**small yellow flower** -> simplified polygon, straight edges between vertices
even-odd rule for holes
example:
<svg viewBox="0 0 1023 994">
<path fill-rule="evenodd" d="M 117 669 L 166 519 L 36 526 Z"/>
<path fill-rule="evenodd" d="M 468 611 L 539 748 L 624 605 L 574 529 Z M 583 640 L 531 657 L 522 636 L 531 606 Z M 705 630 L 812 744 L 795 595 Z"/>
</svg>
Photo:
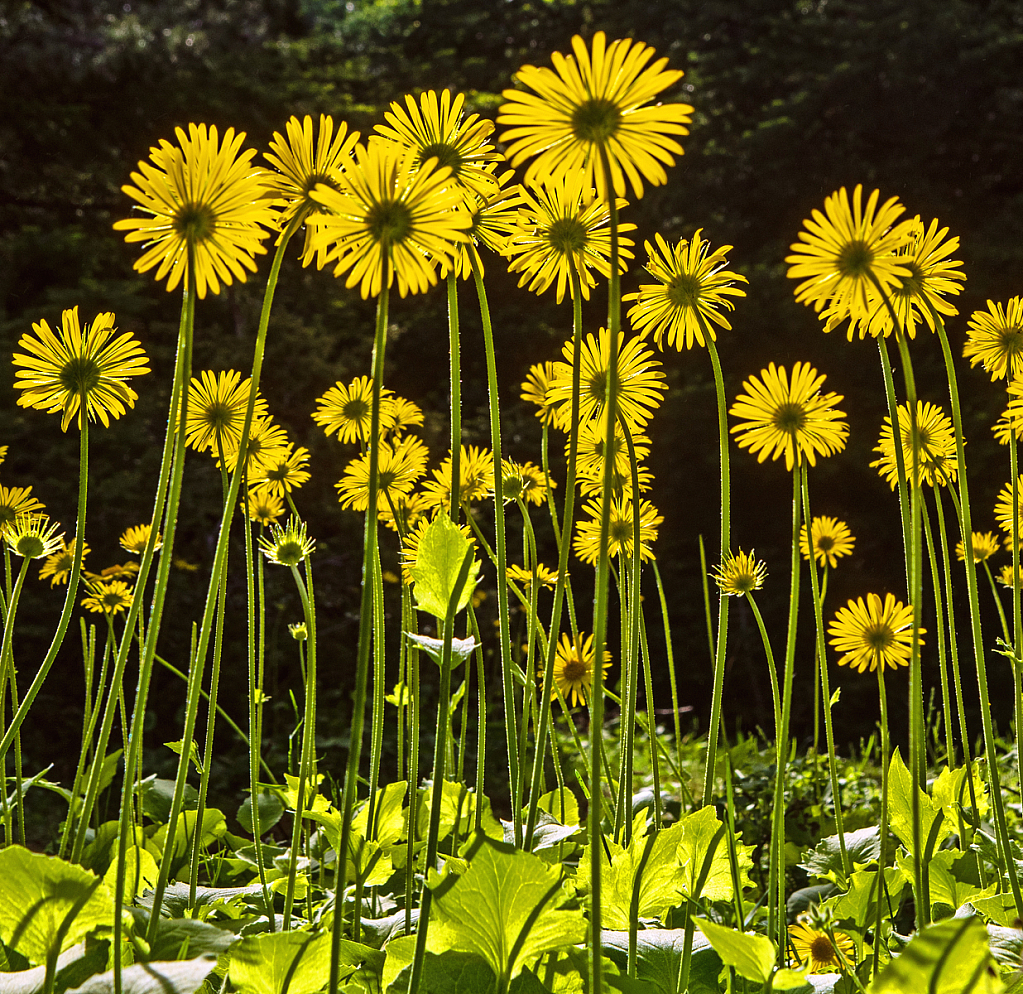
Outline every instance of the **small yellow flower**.
<svg viewBox="0 0 1023 994">
<path fill-rule="evenodd" d="M 804 967 L 809 967 L 812 974 L 841 972 L 855 963 L 855 945 L 853 939 L 845 933 L 837 931 L 833 933 L 835 942 L 826 932 L 801 923 L 788 926 L 789 940 L 797 960 Z"/>
<path fill-rule="evenodd" d="M 268 467 L 277 465 L 290 444 L 284 429 L 273 422 L 272 416 L 253 419 L 246 448 L 246 473 L 249 480 L 264 477 Z M 225 446 L 223 459 L 232 472 L 241 463 L 239 446 L 240 434 L 234 446 Z M 221 459 L 216 458 L 217 465 L 221 465 Z"/>
<path fill-rule="evenodd" d="M 400 436 L 406 429 L 416 426 L 422 426 L 424 422 L 424 416 L 420 407 L 415 403 L 404 398 L 395 396 L 391 399 L 387 409 L 387 416 L 388 424 L 384 430 L 394 438 Z"/>
<path fill-rule="evenodd" d="M 424 473 L 429 455 L 426 445 L 418 438 L 410 436 L 391 445 L 385 442 L 380 444 L 378 452 L 376 511 L 390 510 L 390 501 L 407 496 Z M 335 486 L 342 507 L 359 511 L 368 509 L 370 476 L 369 469 L 370 454 L 368 450 L 352 460 L 346 468 L 343 477 Z"/>
<path fill-rule="evenodd" d="M 20 514 L 6 530 L 4 537 L 10 551 L 26 559 L 38 559 L 50 556 L 64 545 L 63 534 L 57 535 L 56 531 L 61 526 L 56 522 L 51 524 L 47 514 Z"/>
<path fill-rule="evenodd" d="M 541 469 L 530 462 L 521 463 L 505 458 L 502 462 L 502 484 L 504 501 L 510 501 L 520 499 L 538 506 L 546 501 L 548 488 L 553 489 L 557 486 L 554 481 L 547 478 Z"/>
<path fill-rule="evenodd" d="M 87 610 L 112 616 L 121 613 L 130 606 L 132 598 L 132 588 L 125 582 L 121 580 L 111 580 L 106 582 L 100 581 L 90 581 L 88 595 L 84 597 L 81 603 Z"/>
<path fill-rule="evenodd" d="M 1006 564 L 1000 570 L 997 578 L 999 583 L 1010 589 L 1014 588 L 1013 572 L 1011 564 Z M 1022 563 L 1019 570 L 1020 583 L 1023 587 L 1023 565 Z"/>
<path fill-rule="evenodd" d="M 306 524 L 293 515 L 285 528 L 273 523 L 271 527 L 271 537 L 259 537 L 260 549 L 270 563 L 295 567 L 314 552 L 315 540 L 308 538 L 306 532 Z"/>
<path fill-rule="evenodd" d="M 839 608 L 828 630 L 831 644 L 842 655 L 838 660 L 838 665 L 848 665 L 862 673 L 868 668 L 873 671 L 879 666 L 893 668 L 908 665 L 912 652 L 913 609 L 899 601 L 889 592 L 883 603 L 878 595 L 871 593 L 867 597 L 850 600 L 846 607 Z M 918 631 L 920 645 L 925 628 Z"/>
<path fill-rule="evenodd" d="M 118 564 L 105 568 L 98 573 L 93 573 L 83 570 L 83 576 L 90 580 L 106 581 L 113 580 L 133 580 L 140 572 L 140 565 L 130 560 L 122 564 Z"/>
<path fill-rule="evenodd" d="M 564 400 L 554 401 L 551 395 L 551 389 L 555 375 L 555 362 L 547 361 L 530 367 L 526 380 L 521 385 L 521 399 L 537 406 L 536 417 L 540 419 L 543 425 L 557 425 L 557 410 Z"/>
<path fill-rule="evenodd" d="M 836 568 L 838 558 L 852 554 L 855 541 L 846 523 L 829 516 L 817 516 L 812 519 L 811 530 L 814 557 L 820 565 Z M 805 523 L 800 530 L 800 542 L 803 558 L 809 559 L 811 554 Z"/>
<path fill-rule="evenodd" d="M 275 524 L 284 512 L 284 507 L 282 497 L 261 487 L 249 489 L 246 499 L 247 511 L 250 520 L 266 527 Z"/>
<path fill-rule="evenodd" d="M 483 499 L 493 494 L 493 456 L 490 451 L 476 446 L 460 447 L 458 501 L 462 506 Z M 426 481 L 423 486 L 423 499 L 427 506 L 444 509 L 448 507 L 451 495 L 451 459 L 449 454 L 438 468 L 431 471 L 433 478 Z"/>
<path fill-rule="evenodd" d="M 913 465 L 913 426 L 911 425 L 908 404 L 898 405 L 898 417 L 905 470 L 908 481 L 935 486 L 945 485 L 957 478 L 955 434 L 952 422 L 939 406 L 928 402 L 918 401 L 917 406 L 916 430 L 919 465 Z M 893 491 L 898 483 L 898 471 L 893 433 L 890 418 L 885 417 L 878 446 L 873 449 L 882 457 L 870 463 L 890 485 Z"/>
<path fill-rule="evenodd" d="M 69 543 L 62 541 L 60 546 L 48 557 L 41 567 L 39 574 L 40 579 L 50 578 L 51 587 L 68 582 L 73 565 L 77 539 L 73 538 Z M 90 547 L 85 542 L 82 553 L 82 563 L 84 568 L 85 558 L 90 551 Z"/>
<path fill-rule="evenodd" d="M 378 519 L 389 529 L 405 536 L 428 514 L 430 507 L 423 498 L 421 494 L 414 492 L 406 495 L 396 494 L 386 508 L 378 512 Z"/>
<path fill-rule="evenodd" d="M 346 443 L 368 441 L 371 428 L 373 382 L 370 377 L 361 376 L 355 378 L 346 386 L 339 381 L 317 400 L 318 408 L 311 416 L 323 429 L 328 436 L 336 432 L 340 441 Z M 391 413 L 393 403 L 393 393 L 382 386 L 380 394 L 380 432 L 388 431 L 394 422 Z"/>
<path fill-rule="evenodd" d="M 741 551 L 730 556 L 719 565 L 713 568 L 711 574 L 723 594 L 730 596 L 744 596 L 761 588 L 767 575 L 765 562 L 756 560 L 754 550 L 746 553 Z"/>
<path fill-rule="evenodd" d="M 1023 372 L 1023 297 L 1014 297 L 1004 305 L 988 300 L 988 311 L 976 310 L 970 318 L 967 330 L 967 341 L 963 350 L 964 357 L 970 359 L 972 367 L 980 363 L 994 381 L 1000 378 L 1010 379 Z"/>
<path fill-rule="evenodd" d="M 983 562 L 1002 549 L 1002 539 L 992 532 L 971 532 L 972 559 L 974 563 Z M 964 544 L 961 540 L 957 543 L 955 552 L 958 560 L 965 561 L 966 556 Z"/>
<path fill-rule="evenodd" d="M 129 528 L 120 536 L 119 543 L 126 551 L 139 555 L 143 555 L 151 533 L 151 524 L 141 524 Z M 162 549 L 162 536 L 158 533 L 155 541 L 154 550 Z"/>
<path fill-rule="evenodd" d="M 508 580 L 516 582 L 524 586 L 528 592 L 533 582 L 533 571 L 513 564 L 508 566 L 507 571 Z M 536 569 L 536 579 L 539 586 L 546 586 L 553 587 L 557 584 L 559 573 L 555 571 L 538 562 Z"/>
<path fill-rule="evenodd" d="M 251 487 L 261 488 L 279 497 L 301 487 L 311 477 L 305 467 L 309 460 L 309 451 L 303 447 L 296 448 L 290 443 L 283 448 L 271 451 L 266 456 L 261 467 L 249 482 Z"/>
<path fill-rule="evenodd" d="M 593 635 L 584 636 L 581 632 L 574 637 L 562 632 L 556 651 L 553 673 L 555 684 L 563 699 L 573 707 L 579 704 L 586 705 L 591 697 L 595 656 L 593 644 Z M 611 664 L 610 653 L 605 649 L 602 669 L 605 678 Z M 552 695 L 552 701 L 556 701 L 558 696 L 556 691 Z"/>
<path fill-rule="evenodd" d="M 0 539 L 20 515 L 39 513 L 45 509 L 43 503 L 31 496 L 32 487 L 19 488 L 0 485 Z"/>
<path fill-rule="evenodd" d="M 215 457 L 221 452 L 238 449 L 251 387 L 251 379 L 241 380 L 241 374 L 233 369 L 217 373 L 204 369 L 198 378 L 191 378 L 185 428 L 187 445 L 200 452 L 212 449 Z M 254 410 L 254 420 L 266 417 L 268 410 L 265 400 L 257 395 Z"/>
<path fill-rule="evenodd" d="M 306 622 L 301 622 L 297 623 L 292 623 L 288 625 L 288 630 L 294 640 L 298 641 L 305 641 L 308 637 L 308 630 Z"/>
<path fill-rule="evenodd" d="M 600 491 L 604 475 L 607 426 L 606 416 L 580 423 L 577 433 L 577 472 L 583 495 Z M 614 464 L 612 481 L 616 489 L 623 489 L 631 494 L 631 463 L 627 442 L 620 423 L 616 421 L 612 444 Z M 633 447 L 637 462 L 641 463 L 650 453 L 650 439 L 646 436 L 635 431 L 632 435 Z M 648 490 L 653 477 L 646 467 L 638 465 L 638 475 L 641 493 Z M 569 454 L 570 439 L 565 444 L 566 460 Z"/>
<path fill-rule="evenodd" d="M 1017 531 L 1023 537 L 1023 514 L 1021 514 L 1020 502 L 1023 502 L 1023 475 L 1020 475 L 1017 480 L 1015 508 L 1013 498 L 1011 482 L 1005 485 L 999 493 L 997 498 L 994 513 L 999 527 L 1011 537 L 1014 513 L 1017 517 Z"/>
</svg>

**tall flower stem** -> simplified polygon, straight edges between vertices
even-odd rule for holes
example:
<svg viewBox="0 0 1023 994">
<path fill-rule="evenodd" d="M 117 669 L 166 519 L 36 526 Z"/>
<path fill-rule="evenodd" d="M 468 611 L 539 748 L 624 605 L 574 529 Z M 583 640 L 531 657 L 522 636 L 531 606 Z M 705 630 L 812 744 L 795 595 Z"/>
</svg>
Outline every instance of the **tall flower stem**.
<svg viewBox="0 0 1023 994">
<path fill-rule="evenodd" d="M 934 543 L 929 515 L 925 512 L 922 517 L 925 543 L 931 568 L 935 614 L 935 622 L 942 701 L 943 720 L 945 729 L 945 760 L 949 767 L 953 766 L 954 754 L 954 746 L 951 703 L 948 683 L 947 660 L 944 623 L 945 613 L 942 591 L 942 578 Z M 935 492 L 935 501 L 941 500 Z"/>
<path fill-rule="evenodd" d="M 502 478 L 502 457 L 499 397 L 496 363 L 492 326 L 482 270 L 475 246 L 470 244 L 467 248 L 479 301 L 486 358 L 492 451 L 494 468 L 495 534 L 496 544 L 500 647 L 507 749 L 513 825 L 516 844 L 522 846 L 522 799 L 519 795 L 520 771 L 515 704 L 515 688 L 511 650 L 507 579 L 507 548 L 504 500 Z"/>
<path fill-rule="evenodd" d="M 680 770 L 682 765 L 681 754 L 681 740 L 682 742 L 680 711 L 670 625 L 664 588 L 655 558 L 652 563 L 659 596 L 665 639 L 672 703 L 677 766 Z"/>
<path fill-rule="evenodd" d="M 1011 850 L 999 777 L 990 702 L 975 564 L 971 555 L 967 554 L 965 566 L 972 635 L 974 646 L 982 726 L 984 740 L 990 802 L 994 813 L 996 833 L 1002 864 L 1008 876 L 1017 915 L 1023 917 L 1023 901 L 1018 874 Z M 953 422 L 955 430 L 960 527 L 965 550 L 972 549 L 972 525 L 964 449 L 961 409 L 955 368 L 943 320 L 936 310 L 928 303 L 942 348 L 949 388 Z"/>
<path fill-rule="evenodd" d="M 568 459 L 567 464 L 563 517 L 560 531 L 558 576 L 554 592 L 549 643 L 546 654 L 540 701 L 540 718 L 535 740 L 535 750 L 526 823 L 525 839 L 531 840 L 535 828 L 543 767 L 551 718 L 555 657 L 568 576 L 568 564 L 574 515 L 580 396 L 582 321 L 580 278 L 574 264 L 571 269 L 573 312 L 573 357 Z"/>
<path fill-rule="evenodd" d="M 874 953 L 872 967 L 872 978 L 876 978 L 879 964 L 879 947 L 882 941 L 883 896 L 885 889 L 885 874 L 888 826 L 889 821 L 888 804 L 890 743 L 889 739 L 887 703 L 883 663 L 877 666 L 880 713 L 881 719 L 881 770 L 882 776 L 880 821 L 879 832 L 878 884 L 875 925 L 874 930 Z"/>
<path fill-rule="evenodd" d="M 1021 607 L 1020 556 L 1020 536 L 1019 532 L 1020 500 L 1018 473 L 1017 435 L 1014 425 L 1009 432 L 1008 445 L 1010 453 L 1010 482 L 1013 512 L 1011 517 L 1012 587 L 1013 626 L 1011 643 L 1013 652 L 1012 667 L 1014 691 L 1014 717 L 1015 747 L 1018 779 L 1023 785 L 1023 759 L 1020 755 L 1020 740 L 1023 723 L 1023 686 L 1021 682 L 1021 660 L 1023 656 L 1023 613 Z"/>
<path fill-rule="evenodd" d="M 384 250 L 382 286 L 377 303 L 377 314 L 372 361 L 372 391 L 368 478 L 368 499 L 365 523 L 361 596 L 355 689 L 348 756 L 342 801 L 342 822 L 337 855 L 329 994 L 337 994 L 339 979 L 339 965 L 344 915 L 348 849 L 351 838 L 351 823 L 357 794 L 367 691 L 370 647 L 373 628 L 374 565 L 376 557 L 377 529 L 377 511 L 381 391 L 384 369 L 391 260 Z"/>
<path fill-rule="evenodd" d="M 451 487 L 449 513 L 452 521 L 457 525 L 459 516 L 460 489 L 461 419 L 460 335 L 458 301 L 457 276 L 453 270 L 447 276 L 447 293 L 450 351 L 450 420 L 451 452 Z"/>
<path fill-rule="evenodd" d="M 722 702 L 725 663 L 726 659 L 729 599 L 722 591 L 719 595 L 718 621 L 708 742 L 707 761 L 702 802 L 705 807 L 712 802 Z M 702 316 L 697 312 L 703 331 L 714 374 L 717 405 L 719 435 L 721 490 L 721 538 L 720 561 L 724 562 L 730 551 L 730 478 L 727 415 L 723 378 L 720 363 L 711 333 Z"/>
</svg>

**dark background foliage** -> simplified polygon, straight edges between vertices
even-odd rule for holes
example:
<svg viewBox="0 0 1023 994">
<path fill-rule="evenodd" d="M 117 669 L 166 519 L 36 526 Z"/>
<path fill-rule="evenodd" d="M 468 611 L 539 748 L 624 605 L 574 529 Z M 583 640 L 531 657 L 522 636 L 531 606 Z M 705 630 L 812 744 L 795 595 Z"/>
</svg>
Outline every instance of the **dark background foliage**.
<svg viewBox="0 0 1023 994">
<path fill-rule="evenodd" d="M 640 245 L 656 231 L 673 240 L 700 229 L 751 282 L 720 347 L 729 396 L 769 362 L 812 361 L 844 397 L 851 429 L 849 448 L 812 472 L 812 510 L 847 520 L 857 538 L 856 555 L 831 576 L 830 608 L 869 591 L 904 593 L 896 500 L 868 464 L 885 409 L 875 344 L 823 335 L 812 312 L 794 303 L 783 260 L 804 218 L 836 187 L 862 182 L 959 234 L 968 281 L 949 334 L 958 353 L 971 310 L 1019 293 L 1023 252 L 1023 4 L 1015 0 L 782 0 L 635 2 L 552 0 L 129 0 L 3 0 L 0 27 L 0 350 L 8 356 L 35 319 L 57 322 L 62 308 L 78 305 L 86 319 L 105 309 L 142 340 L 153 361 L 134 412 L 92 438 L 88 532 L 92 569 L 119 561 L 118 534 L 148 517 L 165 419 L 179 298 L 131 270 L 136 254 L 110 228 L 130 207 L 120 187 L 153 144 L 194 120 L 242 130 L 259 150 L 292 114 L 329 113 L 366 133 L 404 93 L 448 86 L 466 94 L 468 108 L 493 117 L 514 70 L 599 29 L 645 41 L 687 75 L 666 97 L 695 105 L 691 137 L 668 182 L 628 208 Z M 309 418 L 316 397 L 334 382 L 368 372 L 373 309 L 326 272 L 305 269 L 286 261 L 272 321 L 264 394 L 293 439 L 311 449 L 313 478 L 298 499 L 319 547 L 314 563 L 321 612 L 324 753 L 335 770 L 346 745 L 360 562 L 359 517 L 339 510 L 332 487 L 350 453 L 324 436 Z M 663 356 L 671 390 L 652 427 L 653 499 L 665 517 L 656 551 L 669 596 L 681 700 L 705 726 L 710 680 L 697 539 L 704 535 L 713 561 L 718 524 L 716 418 L 708 360 L 698 351 Z M 539 423 L 518 400 L 518 386 L 530 364 L 557 356 L 570 327 L 570 308 L 524 292 L 495 258 L 487 263 L 509 454 L 539 460 Z M 446 448 L 447 347 L 444 298 L 440 291 L 393 304 L 386 382 L 429 412 L 424 433 L 437 460 Z M 766 560 L 770 574 L 761 602 L 781 650 L 788 593 L 789 477 L 779 464 L 760 465 L 738 449 L 733 454 L 734 542 Z M 29 485 L 57 519 L 73 520 L 78 442 L 50 416 L 17 408 L 10 374 L 0 378 L 0 441 L 11 446 L 0 476 L 5 485 Z M 190 459 L 176 555 L 199 570 L 175 570 L 160 655 L 184 667 L 191 621 L 201 610 L 217 524 L 218 479 L 208 458 Z M 267 263 L 258 275 L 200 304 L 197 318 L 195 369 L 248 368 Z M 1008 477 L 1008 458 L 989 436 L 1001 400 L 985 375 L 960 363 L 976 528 L 991 529 L 993 497 Z M 81 649 L 73 631 L 26 732 L 29 767 L 51 761 L 57 740 L 77 752 Z M 280 759 L 287 747 L 298 658 L 285 626 L 300 616 L 289 578 L 269 570 L 270 743 Z M 759 637 L 745 604 L 734 607 L 724 711 L 729 726 L 769 726 L 770 704 Z M 465 292 L 462 310 L 466 441 L 487 441 L 484 359 L 473 295 Z M 19 622 L 17 661 L 25 680 L 45 650 L 62 596 L 32 579 Z M 147 768 L 164 768 L 173 757 L 158 744 L 179 737 L 183 689 L 175 676 L 157 672 Z M 849 741 L 869 733 L 876 719 L 875 682 L 840 671 L 839 737 Z M 240 719 L 244 710 L 244 586 L 235 582 L 221 702 Z M 812 723 L 812 625 L 808 602 L 799 649 L 794 728 L 805 735 Z M 938 344 L 926 335 L 911 345 L 922 398 L 948 403 Z M 666 664 L 656 610 L 649 613 L 661 708 L 667 704 Z M 1011 677 L 995 662 L 996 720 L 1008 723 Z M 217 776 L 230 783 L 242 757 L 225 729 Z M 896 733 L 905 725 L 904 673 L 889 679 Z M 929 612 L 926 676 L 937 685 L 933 612 Z M 973 700 L 971 650 L 959 636 L 968 699 Z M 604 302 L 597 294 L 585 313 L 590 330 L 600 323 Z M 634 290 L 642 271 L 634 265 L 623 286 Z M 68 778 L 66 757 L 52 775 Z"/>
</svg>

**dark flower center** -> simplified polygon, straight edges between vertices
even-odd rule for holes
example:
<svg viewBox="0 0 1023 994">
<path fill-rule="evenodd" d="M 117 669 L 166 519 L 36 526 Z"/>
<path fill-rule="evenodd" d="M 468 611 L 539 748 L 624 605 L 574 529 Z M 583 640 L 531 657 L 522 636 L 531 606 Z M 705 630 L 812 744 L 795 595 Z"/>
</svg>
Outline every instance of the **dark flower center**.
<svg viewBox="0 0 1023 994">
<path fill-rule="evenodd" d="M 795 402 L 786 402 L 777 406 L 772 419 L 775 427 L 782 431 L 796 435 L 806 424 L 806 412 L 803 404 Z"/>
<path fill-rule="evenodd" d="M 1016 354 L 1023 350 L 1023 328 L 1015 326 L 1013 327 L 1001 329 L 998 343 L 999 351 L 1008 357 Z"/>
<path fill-rule="evenodd" d="M 910 270 L 910 276 L 901 277 L 901 283 L 896 292 L 903 297 L 921 297 L 924 286 L 924 273 L 915 261 L 907 259 L 900 259 L 899 264 Z"/>
<path fill-rule="evenodd" d="M 445 142 L 436 142 L 424 147 L 419 154 L 419 160 L 420 164 L 431 158 L 436 158 L 439 166 L 447 166 L 451 168 L 453 174 L 457 174 L 463 162 L 463 158 L 454 146 Z"/>
<path fill-rule="evenodd" d="M 850 242 L 841 249 L 836 260 L 836 266 L 843 277 L 864 277 L 870 270 L 875 255 L 866 243 L 861 240 L 855 240 Z"/>
<path fill-rule="evenodd" d="M 601 98 L 593 98 L 582 103 L 572 114 L 572 128 L 576 138 L 582 141 L 602 145 L 617 132 L 621 119 L 621 113 L 618 107 L 613 101 Z"/>
<path fill-rule="evenodd" d="M 829 963 L 835 959 L 835 953 L 834 948 L 829 938 L 825 935 L 816 936 L 810 945 L 810 952 L 813 959 L 819 962 Z"/>
<path fill-rule="evenodd" d="M 303 183 L 302 190 L 306 196 L 314 190 L 317 185 L 324 184 L 335 190 L 339 190 L 340 186 L 335 177 L 325 173 L 313 173 L 306 177 Z"/>
<path fill-rule="evenodd" d="M 398 474 L 392 470 L 384 470 L 379 472 L 378 485 L 380 492 L 385 493 L 397 482 Z"/>
<path fill-rule="evenodd" d="M 284 565 L 293 566 L 301 562 L 304 557 L 304 549 L 300 542 L 293 540 L 287 540 L 279 542 L 275 551 L 277 560 Z"/>
<path fill-rule="evenodd" d="M 370 412 L 370 407 L 365 401 L 360 398 L 352 398 L 342 406 L 342 414 L 344 418 L 352 422 L 361 422 Z"/>
<path fill-rule="evenodd" d="M 691 274 L 684 273 L 675 276 L 668 286 L 667 295 L 670 302 L 676 307 L 683 309 L 692 309 L 697 306 L 701 296 L 702 284 L 700 280 Z"/>
<path fill-rule="evenodd" d="M 42 554 L 44 550 L 44 544 L 38 536 L 33 534 L 28 534 L 20 537 L 17 542 L 16 546 L 16 550 L 19 555 L 23 557 L 32 559 L 39 558 Z"/>
<path fill-rule="evenodd" d="M 92 357 L 76 356 L 66 363 L 59 373 L 58 378 L 63 388 L 72 394 L 84 396 L 97 387 L 100 381 L 100 366 Z"/>
<path fill-rule="evenodd" d="M 894 634 L 888 625 L 879 623 L 868 627 L 864 630 L 863 637 L 867 645 L 876 653 L 881 654 L 893 644 L 894 640 Z"/>
<path fill-rule="evenodd" d="M 819 537 L 817 543 L 818 549 L 824 552 L 827 552 L 833 549 L 835 544 L 833 538 L 825 535 Z"/>
<path fill-rule="evenodd" d="M 407 205 L 398 201 L 387 201 L 373 206 L 366 217 L 367 228 L 375 241 L 384 246 L 402 242 L 412 230 L 412 214 Z"/>
<path fill-rule="evenodd" d="M 175 231 L 187 242 L 193 245 L 201 244 L 212 236 L 216 228 L 216 214 L 207 204 L 187 203 L 182 205 L 174 219 L 173 226 Z"/>
<path fill-rule="evenodd" d="M 560 218 L 551 225 L 546 238 L 553 249 L 564 255 L 577 254 L 583 252 L 586 246 L 587 238 L 587 230 L 581 222 L 574 218 Z"/>
<path fill-rule="evenodd" d="M 203 408 L 202 419 L 208 428 L 215 429 L 219 428 L 223 429 L 231 425 L 236 413 L 234 407 L 219 401 L 214 401 Z"/>
<path fill-rule="evenodd" d="M 571 683 L 582 683 L 588 674 L 590 668 L 582 660 L 574 656 L 565 663 L 562 672 L 565 681 Z"/>
<path fill-rule="evenodd" d="M 611 541 L 621 544 L 627 543 L 633 537 L 633 525 L 631 520 L 622 520 L 612 521 L 610 525 L 610 537 Z"/>
</svg>

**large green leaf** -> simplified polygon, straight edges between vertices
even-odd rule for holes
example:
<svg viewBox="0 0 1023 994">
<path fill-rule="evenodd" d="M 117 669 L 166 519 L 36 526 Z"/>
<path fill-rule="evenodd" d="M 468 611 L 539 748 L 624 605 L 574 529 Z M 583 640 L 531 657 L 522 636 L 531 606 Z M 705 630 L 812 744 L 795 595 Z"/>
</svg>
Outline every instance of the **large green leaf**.
<svg viewBox="0 0 1023 994">
<path fill-rule="evenodd" d="M 369 813 L 369 802 L 365 803 L 355 816 L 352 824 L 353 828 L 364 836 L 374 840 L 384 847 L 392 845 L 405 837 L 407 813 L 403 807 L 407 784 L 404 780 L 389 784 L 377 791 L 372 832 L 366 831 Z"/>
<path fill-rule="evenodd" d="M 211 957 L 199 957 L 195 959 L 171 962 L 154 962 L 129 966 L 122 971 L 122 994 L 194 994 L 204 982 L 216 965 L 216 959 Z M 79 987 L 65 994 L 112 994 L 115 990 L 113 972 L 109 971 L 91 978 Z"/>
<path fill-rule="evenodd" d="M 159 828 L 152 838 L 152 842 L 162 854 L 163 859 L 170 859 L 170 872 L 173 877 L 187 860 L 191 851 L 197 823 L 197 811 L 183 811 L 178 818 L 170 852 L 165 851 L 169 825 L 165 824 Z M 205 847 L 210 845 L 227 833 L 226 819 L 222 811 L 215 808 L 207 808 L 203 814 L 200 843 Z"/>
<path fill-rule="evenodd" d="M 462 564 L 471 544 L 449 517 L 443 514 L 437 516 L 426 528 L 419 541 L 416 563 L 411 567 L 418 610 L 432 613 L 441 620 L 446 617 L 449 603 L 455 592 L 455 587 Z M 470 565 L 467 577 L 458 594 L 456 614 L 465 608 L 476 584 L 480 566 L 477 560 Z"/>
<path fill-rule="evenodd" d="M 928 863 L 930 901 L 932 906 L 943 905 L 952 910 L 946 912 L 946 917 L 966 903 L 993 896 L 997 888 L 993 882 L 984 888 L 980 886 L 975 873 L 976 868 L 975 855 L 954 850 L 942 850 L 933 854 Z M 912 860 L 897 853 L 896 862 L 908 882 L 912 882 L 914 870 Z"/>
<path fill-rule="evenodd" d="M 730 900 L 733 896 L 733 886 L 727 845 L 724 836 L 725 829 L 713 806 L 709 805 L 684 817 L 677 823 L 681 836 L 678 851 L 679 872 L 676 880 L 682 893 L 687 899 Z M 741 887 L 752 886 L 748 874 L 752 866 L 751 854 L 753 847 L 736 843 L 739 882 Z"/>
<path fill-rule="evenodd" d="M 20 846 L 12 846 L 0 852 L 0 939 L 35 964 L 44 964 L 50 955 L 54 956 L 80 941 L 97 926 L 113 924 L 113 905 L 110 891 L 99 877 L 87 870 L 54 857 L 32 853 Z"/>
<path fill-rule="evenodd" d="M 637 979 L 649 983 L 661 994 L 675 994 L 685 945 L 685 929 L 644 929 L 637 932 Z M 720 987 L 717 979 L 722 967 L 722 961 L 705 936 L 696 931 L 693 937 L 690 960 L 688 994 L 718 994 Z M 626 968 L 629 944 L 629 933 L 624 931 L 604 931 L 601 938 L 602 948 L 621 968 Z"/>
<path fill-rule="evenodd" d="M 743 933 L 703 918 L 698 917 L 693 920 L 726 965 L 734 967 L 740 975 L 750 980 L 763 984 L 767 982 L 773 972 L 776 959 L 776 949 L 773 942 L 765 936 Z"/>
<path fill-rule="evenodd" d="M 328 931 L 316 934 L 291 931 L 261 934 L 244 938 L 232 947 L 228 964 L 228 976 L 233 986 L 242 994 L 312 994 L 328 983 L 332 935 Z M 342 940 L 340 954 L 342 976 L 347 976 L 370 955 L 378 955 L 375 951 L 357 943 Z"/>
<path fill-rule="evenodd" d="M 836 924 L 844 930 L 858 931 L 861 935 L 865 930 L 874 928 L 876 921 L 877 897 L 877 870 L 858 870 L 851 874 L 846 892 L 828 897 L 822 905 L 830 909 Z M 898 911 L 906 879 L 898 868 L 885 868 L 886 895 L 882 895 L 883 906 L 887 913 L 889 905 L 893 911 Z"/>
<path fill-rule="evenodd" d="M 470 858 L 468 870 L 459 876 L 449 877 L 435 890 L 428 945 L 430 952 L 440 953 L 450 949 L 480 955 L 497 974 L 511 980 L 534 958 L 543 953 L 582 941 L 587 933 L 581 910 L 564 910 L 557 907 L 564 901 L 562 871 L 525 852 L 479 835 L 477 851 Z"/>
<path fill-rule="evenodd" d="M 846 881 L 843 869 L 840 840 L 838 834 L 821 840 L 813 850 L 804 854 L 803 862 L 799 865 L 811 875 L 844 885 Z M 880 834 L 878 826 L 869 826 L 858 830 L 844 833 L 842 840 L 845 844 L 846 852 L 852 864 L 866 864 L 877 861 L 880 854 Z"/>
<path fill-rule="evenodd" d="M 902 760 L 900 750 L 895 748 L 889 766 L 889 811 L 891 828 L 909 852 L 914 856 L 913 821 L 913 791 L 916 790 L 919 799 L 921 843 L 926 860 L 949 830 L 947 826 L 942 824 L 945 816 L 940 805 L 936 804 L 927 794 L 914 785 L 910 772 Z"/>
<path fill-rule="evenodd" d="M 915 935 L 900 955 L 890 961 L 869 988 L 869 994 L 906 994 L 913 992 L 932 994 L 1000 994 L 1004 989 L 988 946 L 988 935 L 983 925 L 975 918 L 949 920 L 938 924 L 926 926 Z"/>
<path fill-rule="evenodd" d="M 261 789 L 258 793 L 257 798 L 260 833 L 264 834 L 276 825 L 283 815 L 285 810 L 283 801 L 279 795 L 266 789 Z M 251 796 L 245 799 L 237 810 L 236 817 L 238 821 L 246 831 L 252 834 L 254 827 L 252 813 L 252 804 Z"/>
<path fill-rule="evenodd" d="M 138 846 L 132 846 L 126 849 L 125 868 L 123 883 L 123 898 L 125 903 L 130 905 L 138 895 L 149 889 L 155 888 L 159 875 L 159 868 L 155 859 L 149 851 Z M 104 881 L 112 893 L 116 893 L 117 863 L 112 862 L 104 875 Z"/>
</svg>

